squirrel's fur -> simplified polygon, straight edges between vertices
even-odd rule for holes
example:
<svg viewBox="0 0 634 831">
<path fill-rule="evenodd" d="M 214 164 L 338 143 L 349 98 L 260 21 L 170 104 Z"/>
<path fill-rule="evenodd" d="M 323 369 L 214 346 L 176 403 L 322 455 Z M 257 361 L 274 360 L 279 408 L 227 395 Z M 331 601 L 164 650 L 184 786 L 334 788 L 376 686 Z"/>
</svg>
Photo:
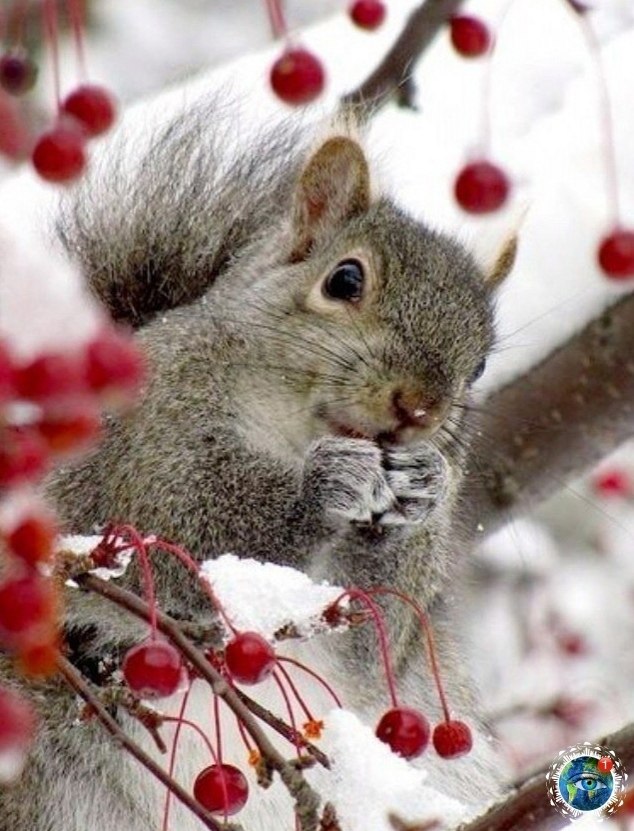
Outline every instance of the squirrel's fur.
<svg viewBox="0 0 634 831">
<path fill-rule="evenodd" d="M 229 551 L 293 566 L 343 585 L 390 585 L 417 598 L 434 619 L 444 675 L 456 714 L 477 723 L 467 673 L 455 647 L 454 556 L 460 542 L 452 537 L 451 516 L 469 434 L 468 388 L 493 341 L 491 284 L 459 244 L 407 216 L 389 198 L 375 194 L 365 154 L 349 126 L 338 126 L 318 137 L 304 126 L 280 126 L 253 139 L 247 155 L 230 151 L 230 115 L 213 102 L 174 120 L 156 139 L 131 180 L 112 162 L 86 184 L 60 218 L 58 231 L 69 252 L 81 262 L 92 288 L 116 318 L 134 324 L 151 366 L 150 382 L 134 412 L 108 420 L 105 439 L 94 452 L 55 476 L 48 487 L 69 530 L 84 533 L 115 518 L 179 542 L 201 559 Z M 53 684 L 39 694 L 46 726 L 23 784 L 0 794 L 0 831 L 148 831 L 157 827 L 161 801 L 152 808 L 149 784 L 138 777 L 94 725 L 68 728 L 75 707 L 71 697 Z M 373 719 L 387 704 L 371 632 L 359 631 L 308 646 L 328 677 L 339 683 L 350 706 Z M 439 720 L 438 703 L 427 674 L 420 630 L 402 605 L 391 604 L 389 620 L 403 700 Z M 68 625 L 80 659 L 135 641 L 140 630 L 94 597 L 73 593 Z M 422 759 L 436 785 L 451 777 L 451 789 L 474 801 L 493 790 L 486 741 L 479 733 L 473 755 L 453 764 Z M 166 610 L 187 618 L 205 614 L 202 596 L 180 567 L 162 559 L 156 563 L 158 593 Z M 324 285 L 339 263 L 353 261 L 363 270 L 363 295 L 359 303 L 329 298 Z M 245 831 L 283 827 L 267 815 L 254 794 Z M 84 807 L 73 806 L 74 799 L 91 799 L 108 821 L 88 827 Z M 199 827 L 183 815 L 178 830 Z"/>
</svg>

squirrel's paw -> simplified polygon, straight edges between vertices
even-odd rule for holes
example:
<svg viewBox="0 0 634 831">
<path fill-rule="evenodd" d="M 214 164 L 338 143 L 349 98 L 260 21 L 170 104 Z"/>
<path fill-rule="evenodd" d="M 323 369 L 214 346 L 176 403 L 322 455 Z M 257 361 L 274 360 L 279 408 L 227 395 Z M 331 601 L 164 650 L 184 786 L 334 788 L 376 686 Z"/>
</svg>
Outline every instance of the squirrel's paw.
<svg viewBox="0 0 634 831">
<path fill-rule="evenodd" d="M 389 485 L 381 451 L 374 443 L 365 440 L 336 437 L 326 437 L 313 444 L 306 461 L 304 486 L 310 500 L 316 499 L 321 509 L 339 516 L 351 522 L 371 523 L 378 516 L 382 516 L 396 505 L 396 497 Z"/>
<path fill-rule="evenodd" d="M 384 452 L 383 465 L 389 487 L 396 497 L 396 504 L 379 518 L 379 522 L 384 525 L 397 524 L 417 524 L 425 521 L 431 512 L 446 494 L 448 479 L 448 468 L 447 463 L 439 451 L 426 443 L 412 447 L 389 448 Z"/>
</svg>

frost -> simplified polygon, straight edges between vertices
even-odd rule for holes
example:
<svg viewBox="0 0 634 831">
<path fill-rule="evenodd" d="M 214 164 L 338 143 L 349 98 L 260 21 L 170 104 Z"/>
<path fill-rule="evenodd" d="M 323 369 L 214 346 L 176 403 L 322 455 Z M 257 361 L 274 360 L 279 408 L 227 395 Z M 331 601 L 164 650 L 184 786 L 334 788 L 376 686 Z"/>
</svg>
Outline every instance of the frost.
<svg viewBox="0 0 634 831">
<path fill-rule="evenodd" d="M 308 635 L 315 629 L 324 610 L 341 595 L 343 589 L 324 583 L 316 584 L 306 575 L 293 569 L 227 554 L 217 559 L 203 562 L 200 569 L 201 577 L 209 582 L 237 629 L 256 631 L 266 637 L 272 638 L 277 631 L 290 624 L 301 634 Z"/>
<path fill-rule="evenodd" d="M 362 724 L 356 716 L 346 710 L 335 710 L 326 715 L 322 746 L 333 764 L 328 785 L 328 798 L 335 806 L 342 827 L 351 831 L 394 831 L 387 816 L 392 813 L 405 821 L 413 823 L 439 820 L 442 828 L 450 828 L 465 818 L 466 810 L 459 802 L 425 785 L 427 774 L 391 752 L 387 746 L 378 740 L 370 728 Z"/>
</svg>

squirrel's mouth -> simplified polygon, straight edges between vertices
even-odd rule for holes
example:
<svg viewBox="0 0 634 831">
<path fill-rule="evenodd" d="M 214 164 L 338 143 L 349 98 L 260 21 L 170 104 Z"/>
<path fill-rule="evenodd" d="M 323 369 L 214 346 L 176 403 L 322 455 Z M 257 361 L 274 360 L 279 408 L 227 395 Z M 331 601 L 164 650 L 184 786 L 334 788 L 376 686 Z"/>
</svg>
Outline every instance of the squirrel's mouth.
<svg viewBox="0 0 634 831">
<path fill-rule="evenodd" d="M 371 441 L 376 440 L 378 434 L 363 430 L 356 426 L 351 426 L 340 421 L 328 418 L 326 422 L 332 434 L 343 437 L 349 438 L 371 440 Z"/>
<path fill-rule="evenodd" d="M 348 438 L 366 440 L 375 442 L 379 445 L 388 445 L 393 446 L 403 443 L 403 437 L 398 429 L 394 430 L 370 430 L 362 428 L 356 425 L 352 426 L 340 420 L 331 418 L 324 419 L 332 435 Z"/>
</svg>

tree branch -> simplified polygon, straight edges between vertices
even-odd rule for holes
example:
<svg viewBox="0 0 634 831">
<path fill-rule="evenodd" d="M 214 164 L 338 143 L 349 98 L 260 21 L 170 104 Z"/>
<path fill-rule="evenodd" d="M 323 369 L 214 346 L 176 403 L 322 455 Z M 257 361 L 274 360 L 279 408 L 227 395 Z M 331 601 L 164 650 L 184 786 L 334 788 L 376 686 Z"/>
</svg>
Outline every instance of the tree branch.
<svg viewBox="0 0 634 831">
<path fill-rule="evenodd" d="M 296 804 L 296 812 L 302 831 L 316 831 L 319 825 L 318 810 L 320 800 L 298 769 L 285 759 L 270 741 L 243 700 L 238 695 L 236 691 L 182 632 L 175 620 L 157 610 L 156 615 L 157 627 L 174 645 L 204 680 L 208 682 L 216 695 L 220 696 L 251 736 L 262 758 L 272 769 L 277 771 Z M 148 604 L 132 593 L 115 585 L 112 581 L 106 582 L 91 574 L 85 574 L 75 578 L 79 585 L 115 603 L 145 621 L 149 620 L 150 610 Z"/>
<path fill-rule="evenodd" d="M 404 28 L 390 49 L 377 67 L 359 87 L 342 97 L 342 103 L 347 106 L 368 106 L 374 111 L 382 106 L 401 89 L 408 84 L 413 70 L 417 62 L 450 17 L 458 10 L 464 0 L 427 0 L 412 12 Z"/>
<path fill-rule="evenodd" d="M 460 826 L 457 831 L 520 831 L 557 831 L 570 826 L 570 819 L 562 816 L 551 806 L 547 795 L 546 778 L 548 767 L 533 775 L 485 813 L 472 822 Z M 599 739 L 596 744 L 613 750 L 625 768 L 631 770 L 634 763 L 634 723 L 613 734 Z"/>
<path fill-rule="evenodd" d="M 108 732 L 113 736 L 117 743 L 127 751 L 144 767 L 172 792 L 174 796 L 190 809 L 201 821 L 209 831 L 221 831 L 220 827 L 211 815 L 184 789 L 173 779 L 135 742 L 123 731 L 118 723 L 104 706 L 97 695 L 95 695 L 81 674 L 66 658 L 59 656 L 57 666 L 60 674 L 68 685 L 72 689 L 83 699 Z"/>
<path fill-rule="evenodd" d="M 634 434 L 634 294 L 626 296 L 599 316 L 541 363 L 487 398 L 480 428 L 471 448 L 468 467 L 469 471 L 462 489 L 458 516 L 461 523 L 466 522 L 467 535 L 474 539 L 478 524 L 486 534 L 504 523 L 512 515 L 549 496 L 568 480 L 581 473 Z"/>
</svg>

